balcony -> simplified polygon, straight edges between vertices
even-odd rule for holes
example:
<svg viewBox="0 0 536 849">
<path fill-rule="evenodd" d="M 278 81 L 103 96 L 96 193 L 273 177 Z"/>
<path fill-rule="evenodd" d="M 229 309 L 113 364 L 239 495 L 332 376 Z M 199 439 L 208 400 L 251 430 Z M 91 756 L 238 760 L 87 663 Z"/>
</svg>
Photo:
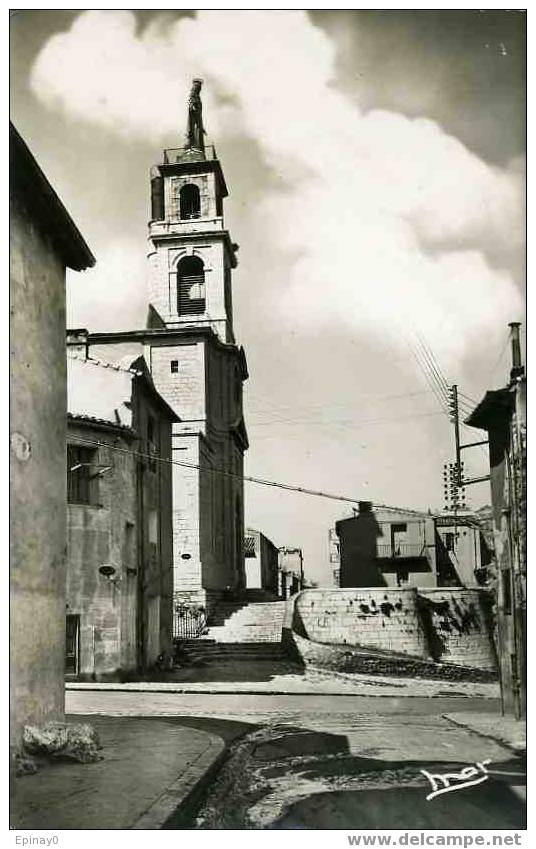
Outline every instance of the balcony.
<svg viewBox="0 0 536 849">
<path fill-rule="evenodd" d="M 403 543 L 378 545 L 376 557 L 382 559 L 426 558 L 427 557 L 425 542 L 419 543 Z"/>
<path fill-rule="evenodd" d="M 194 148 L 186 147 L 167 149 L 164 152 L 164 164 L 172 164 L 184 162 L 217 160 L 217 156 L 215 148 L 211 143 L 204 146 L 204 152 Z"/>
</svg>

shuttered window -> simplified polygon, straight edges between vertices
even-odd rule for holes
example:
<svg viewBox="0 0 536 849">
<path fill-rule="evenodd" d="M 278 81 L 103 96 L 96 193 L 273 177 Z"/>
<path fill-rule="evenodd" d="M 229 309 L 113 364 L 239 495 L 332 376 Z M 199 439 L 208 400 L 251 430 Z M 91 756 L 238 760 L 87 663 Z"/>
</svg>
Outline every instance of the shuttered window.
<svg viewBox="0 0 536 849">
<path fill-rule="evenodd" d="M 82 504 L 89 504 L 94 502 L 95 490 L 95 485 L 92 479 L 91 470 L 95 460 L 95 450 L 73 445 L 67 445 L 67 494 L 69 503 Z"/>
<path fill-rule="evenodd" d="M 193 315 L 205 313 L 205 275 L 203 261 L 197 257 L 186 257 L 179 264 L 177 272 L 177 311 L 179 315 Z"/>
</svg>

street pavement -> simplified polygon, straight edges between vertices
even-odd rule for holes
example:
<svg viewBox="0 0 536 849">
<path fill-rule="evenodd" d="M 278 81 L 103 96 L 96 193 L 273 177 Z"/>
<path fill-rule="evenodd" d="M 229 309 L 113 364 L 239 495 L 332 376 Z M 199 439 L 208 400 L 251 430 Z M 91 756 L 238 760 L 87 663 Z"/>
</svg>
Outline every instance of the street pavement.
<svg viewBox="0 0 536 849">
<path fill-rule="evenodd" d="M 216 722 L 211 729 L 194 727 L 171 717 L 151 718 L 92 716 L 87 718 L 96 728 L 102 744 L 102 761 L 86 764 L 56 760 L 43 765 L 36 774 L 24 775 L 13 780 L 10 816 L 10 826 L 15 829 L 160 829 L 179 806 L 194 805 L 196 793 L 220 760 L 227 744 L 242 728 L 231 728 L 223 733 Z"/>
<path fill-rule="evenodd" d="M 210 732 L 217 722 L 220 736 L 228 723 L 234 731 L 226 736 L 230 746 L 225 764 L 207 786 L 197 809 L 168 820 L 166 828 L 284 829 L 447 828 L 522 829 L 525 822 L 525 762 L 508 748 L 444 717 L 445 713 L 499 717 L 499 700 L 484 698 L 339 695 L 279 695 L 232 693 L 211 694 L 203 693 L 100 691 L 68 690 L 67 709 L 72 715 L 95 715 L 175 717 L 177 721 L 194 723 Z M 482 783 L 426 800 L 432 786 L 421 770 L 441 774 L 455 772 L 486 760 L 489 774 Z"/>
<path fill-rule="evenodd" d="M 75 682 L 67 684 L 67 690 L 91 690 L 167 692 L 213 694 L 230 693 L 282 695 L 289 694 L 316 695 L 410 696 L 454 696 L 498 698 L 500 694 L 498 682 L 481 682 L 437 680 L 379 675 L 352 674 L 299 667 L 286 661 L 252 661 L 228 662 L 220 660 L 163 674 L 157 680 L 122 683 L 106 682 Z"/>
</svg>

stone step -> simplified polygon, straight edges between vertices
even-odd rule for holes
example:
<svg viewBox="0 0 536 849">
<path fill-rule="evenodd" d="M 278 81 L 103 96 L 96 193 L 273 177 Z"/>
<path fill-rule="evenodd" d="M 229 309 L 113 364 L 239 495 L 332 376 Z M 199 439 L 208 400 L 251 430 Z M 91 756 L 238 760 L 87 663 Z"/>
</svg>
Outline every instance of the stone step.
<svg viewBox="0 0 536 849">
<path fill-rule="evenodd" d="M 272 660 L 284 659 L 285 655 L 279 645 L 267 643 L 264 651 L 261 646 L 255 652 L 245 651 L 241 648 L 241 644 L 237 643 L 232 651 L 228 648 L 224 651 L 219 651 L 217 646 L 206 652 L 189 649 L 186 653 L 188 658 L 193 661 L 206 661 L 219 660 L 222 662 L 229 662 L 238 657 L 249 661 Z"/>
</svg>

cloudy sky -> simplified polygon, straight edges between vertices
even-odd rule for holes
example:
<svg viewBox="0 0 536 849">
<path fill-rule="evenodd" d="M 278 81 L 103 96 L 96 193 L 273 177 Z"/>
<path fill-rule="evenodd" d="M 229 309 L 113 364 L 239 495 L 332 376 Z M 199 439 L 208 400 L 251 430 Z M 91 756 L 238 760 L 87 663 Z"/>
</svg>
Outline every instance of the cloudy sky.
<svg viewBox="0 0 536 849">
<path fill-rule="evenodd" d="M 160 161 L 162 148 L 180 145 L 184 131 L 187 93 L 192 75 L 203 77 L 205 127 L 217 147 L 231 195 L 226 203 L 226 221 L 240 247 L 240 264 L 234 276 L 235 331 L 247 354 L 250 374 L 245 393 L 250 443 L 246 467 L 248 474 L 377 502 L 419 508 L 442 507 L 442 463 L 452 459 L 452 427 L 423 373 L 424 344 L 449 382 L 459 383 L 467 408 L 489 387 L 502 385 L 508 373 L 507 322 L 524 319 L 525 15 L 519 12 L 489 11 L 229 11 L 225 12 L 19 11 L 11 15 L 12 117 L 97 256 L 97 268 L 68 280 L 68 324 L 98 330 L 142 328 L 146 312 L 145 267 L 150 165 Z M 246 522 L 264 531 L 278 545 L 302 545 L 310 578 L 328 579 L 327 530 L 350 506 L 249 484 L 246 488 Z M 485 471 L 485 451 L 465 452 L 469 474 Z M 486 484 L 468 488 L 470 507 L 489 502 Z M 480 434 L 466 429 L 469 442 Z"/>
</svg>

